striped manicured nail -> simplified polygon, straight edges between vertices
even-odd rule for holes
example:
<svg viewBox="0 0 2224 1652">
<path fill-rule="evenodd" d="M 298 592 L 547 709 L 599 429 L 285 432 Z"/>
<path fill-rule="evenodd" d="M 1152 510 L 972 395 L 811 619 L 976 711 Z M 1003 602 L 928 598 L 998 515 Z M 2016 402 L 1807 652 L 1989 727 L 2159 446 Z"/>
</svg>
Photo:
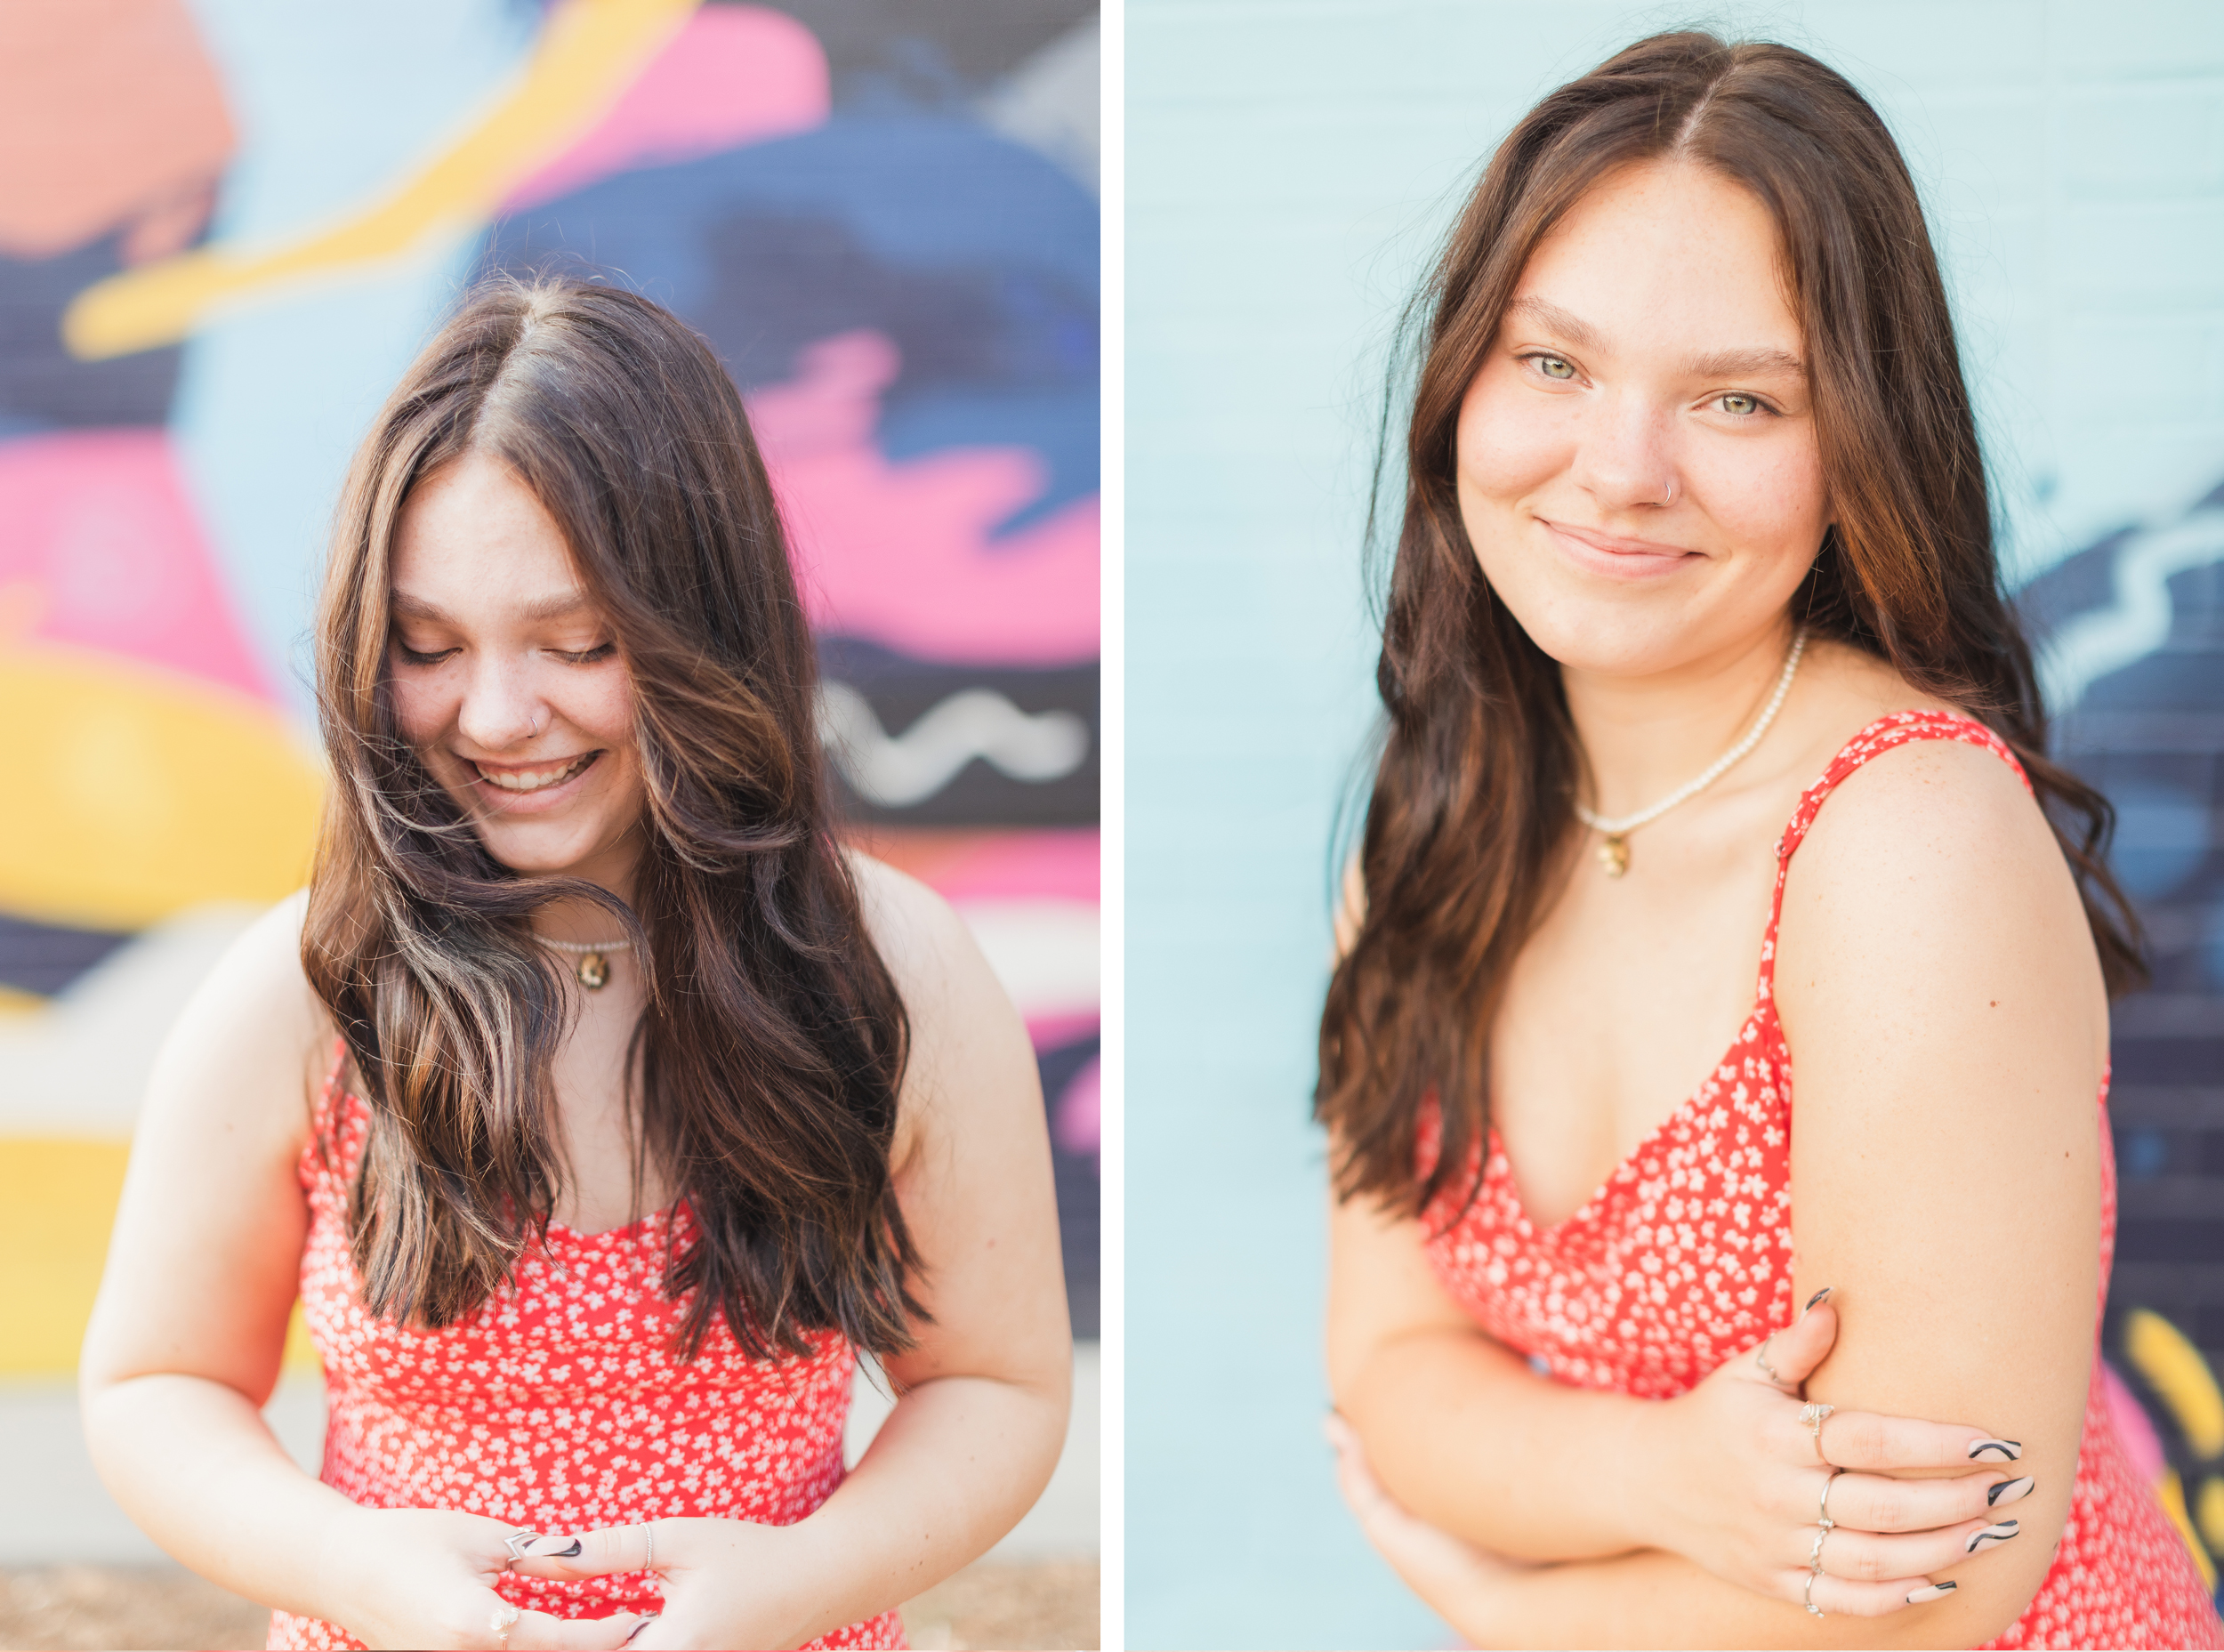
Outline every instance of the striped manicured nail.
<svg viewBox="0 0 2224 1652">
<path fill-rule="evenodd" d="M 659 1615 L 655 1612 L 644 1616 L 629 1633 L 621 1646 L 630 1645 L 635 1637 L 657 1618 Z M 1946 1586 L 1951 1588 L 1952 1584 Z"/>
<path fill-rule="evenodd" d="M 1803 1314 L 1810 1310 L 1832 1294 L 1834 1287 L 1825 1286 L 1810 1297 L 1801 1310 Z"/>
<path fill-rule="evenodd" d="M 1967 1456 L 1971 1461 L 1979 1460 L 1986 1452 L 1997 1452 L 2002 1461 L 2019 1461 L 2023 1449 L 2020 1442 L 1996 1438 L 1987 1438 L 1976 1441 L 1968 1448 Z"/>
<path fill-rule="evenodd" d="M 1997 1506 L 2019 1500 L 2032 1490 L 2035 1484 L 2034 1477 L 2027 1476 L 1997 1484 L 1987 1491 L 1988 1506 Z"/>
<path fill-rule="evenodd" d="M 1918 1589 L 1906 1596 L 1907 1604 L 1919 1604 L 1938 1600 L 1957 1588 L 1957 1584 L 1951 1581 Z"/>
<path fill-rule="evenodd" d="M 1971 1535 L 1965 1545 L 1965 1551 L 1971 1554 L 1978 1552 L 1988 1542 L 1996 1543 L 2004 1543 L 2017 1535 L 2019 1528 L 2019 1521 L 2010 1519 L 1994 1524 Z"/>
<path fill-rule="evenodd" d="M 539 1538 L 526 1546 L 524 1553 L 531 1558 L 552 1559 L 564 1559 L 576 1558 L 583 1552 L 582 1540 L 576 1536 L 567 1539 L 561 1536 L 552 1535 Z M 550 1544 L 559 1545 L 555 1547 L 544 1547 Z"/>
</svg>

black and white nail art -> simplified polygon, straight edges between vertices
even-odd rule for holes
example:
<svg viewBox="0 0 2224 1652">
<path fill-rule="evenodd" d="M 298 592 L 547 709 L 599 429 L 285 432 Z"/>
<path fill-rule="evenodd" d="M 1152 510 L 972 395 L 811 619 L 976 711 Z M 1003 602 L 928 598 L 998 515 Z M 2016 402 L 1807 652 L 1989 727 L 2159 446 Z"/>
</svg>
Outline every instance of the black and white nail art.
<svg viewBox="0 0 2224 1652">
<path fill-rule="evenodd" d="M 2004 1543 L 2016 1535 L 2019 1528 L 2019 1522 L 2010 1519 L 1995 1523 L 1972 1535 L 1965 1545 L 1965 1551 L 1971 1554 L 1978 1552 L 1988 1543 Z"/>
<path fill-rule="evenodd" d="M 1921 1604 L 1940 1599 L 1958 1587 L 1955 1582 L 1949 1581 L 1921 1588 L 1909 1593 L 1906 1598 L 1908 1604 Z"/>
<path fill-rule="evenodd" d="M 1970 1461 L 1980 1461 L 1986 1452 L 1999 1453 L 1999 1461 L 2019 1461 L 2023 1449 L 2020 1442 L 1996 1438 L 1978 1440 L 1968 1448 L 1967 1455 Z"/>
<path fill-rule="evenodd" d="M 1825 1286 L 1817 1292 L 1808 1301 L 1801 1311 L 1802 1315 L 1811 1310 L 1832 1294 L 1834 1287 Z"/>
<path fill-rule="evenodd" d="M 1997 1506 L 2019 1500 L 2032 1489 L 2035 1484 L 2035 1477 L 2027 1476 L 1994 1485 L 1987 1492 L 1988 1506 Z"/>
</svg>

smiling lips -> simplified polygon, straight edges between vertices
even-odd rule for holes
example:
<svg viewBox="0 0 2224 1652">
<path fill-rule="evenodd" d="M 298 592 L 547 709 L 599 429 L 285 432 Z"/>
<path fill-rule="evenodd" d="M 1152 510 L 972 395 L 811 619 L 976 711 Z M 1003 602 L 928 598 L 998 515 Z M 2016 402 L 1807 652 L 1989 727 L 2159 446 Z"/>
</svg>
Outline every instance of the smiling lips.
<svg viewBox="0 0 2224 1652">
<path fill-rule="evenodd" d="M 472 764 L 481 779 L 506 792 L 516 794 L 530 794 L 544 791 L 562 784 L 582 772 L 600 754 L 600 751 L 592 751 L 564 763 L 536 769 L 496 770 L 476 762 Z"/>
<path fill-rule="evenodd" d="M 1590 571 L 1619 579 L 1643 579 L 1668 573 L 1701 553 L 1668 544 L 1616 536 L 1541 518 L 1535 519 L 1551 533 L 1562 551 L 1579 566 Z"/>
</svg>

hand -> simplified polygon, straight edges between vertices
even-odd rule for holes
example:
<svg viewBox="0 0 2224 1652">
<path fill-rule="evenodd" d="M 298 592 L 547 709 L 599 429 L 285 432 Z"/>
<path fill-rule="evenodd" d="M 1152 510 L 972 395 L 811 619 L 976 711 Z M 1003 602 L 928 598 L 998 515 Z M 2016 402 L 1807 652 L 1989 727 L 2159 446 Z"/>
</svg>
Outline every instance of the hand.
<svg viewBox="0 0 2224 1652">
<path fill-rule="evenodd" d="M 339 1609 L 330 1615 L 371 1648 L 510 1648 L 510 1652 L 608 1652 L 626 1644 L 645 1620 L 632 1613 L 596 1619 L 560 1619 L 540 1612 L 522 1611 L 503 1631 L 496 1623 L 513 1610 L 494 1588 L 511 1559 L 504 1540 L 516 1528 L 496 1519 L 445 1511 L 359 1509 L 336 1523 L 325 1545 L 320 1569 Z"/>
<path fill-rule="evenodd" d="M 664 1610 L 626 1643 L 627 1652 L 680 1648 L 782 1648 L 797 1646 L 825 1631 L 811 1622 L 820 1592 L 810 1585 L 813 1565 L 802 1527 L 765 1525 L 735 1519 L 667 1518 L 653 1522 L 653 1569 L 662 1584 Z M 651 1569 L 651 1532 L 649 1525 L 636 1524 L 571 1535 L 545 1536 L 528 1546 L 516 1570 L 528 1575 L 568 1580 Z M 577 1554 L 562 1552 L 576 1543 Z"/>
<path fill-rule="evenodd" d="M 1491 1630 L 1503 1625 L 1522 1578 L 1538 1569 L 1482 1549 L 1416 1518 L 1393 1499 L 1374 1477 L 1355 1429 L 1334 1412 L 1325 1420 L 1325 1431 L 1335 1451 L 1338 1487 L 1374 1548 L 1414 1592 L 1466 1638 L 1479 1645 L 1498 1638 Z"/>
<path fill-rule="evenodd" d="M 1801 1387 L 1834 1343 L 1837 1317 L 1823 1292 L 1800 1319 L 1754 1350 L 1728 1360 L 1686 1394 L 1657 1406 L 1643 1425 L 1632 1483 L 1655 1546 L 1680 1555 L 1719 1577 L 1772 1599 L 1813 1604 L 1827 1613 L 1877 1617 L 1942 1596 L 1956 1585 L 1927 1576 L 2012 1539 L 2019 1528 L 2006 1508 L 2029 1493 L 2035 1482 L 2017 1470 L 1984 1469 L 1950 1479 L 1899 1479 L 1893 1473 L 2010 1462 L 2022 1455 L 2019 1444 L 1992 1438 L 1980 1429 L 1848 1411 L 1833 1411 L 1814 1431 L 1801 1420 Z M 1821 1548 L 1822 1573 L 1807 1590 L 1825 1487 L 1831 1529 Z"/>
</svg>

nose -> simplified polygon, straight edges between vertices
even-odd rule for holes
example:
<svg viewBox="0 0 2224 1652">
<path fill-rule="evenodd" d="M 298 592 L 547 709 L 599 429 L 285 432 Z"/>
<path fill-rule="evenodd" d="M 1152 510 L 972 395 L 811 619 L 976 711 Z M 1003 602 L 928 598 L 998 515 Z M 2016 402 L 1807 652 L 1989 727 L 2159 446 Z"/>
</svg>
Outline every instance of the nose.
<svg viewBox="0 0 2224 1652">
<path fill-rule="evenodd" d="M 476 659 L 467 681 L 457 722 L 458 730 L 470 744 L 493 753 L 526 744 L 546 726 L 550 714 L 528 666 L 523 661 L 503 658 L 491 653 Z"/>
<path fill-rule="evenodd" d="M 1626 391 L 1599 397 L 1581 431 L 1572 476 L 1607 512 L 1630 512 L 1672 504 L 1680 491 L 1671 410 L 1655 406 L 1642 396 Z"/>
</svg>

